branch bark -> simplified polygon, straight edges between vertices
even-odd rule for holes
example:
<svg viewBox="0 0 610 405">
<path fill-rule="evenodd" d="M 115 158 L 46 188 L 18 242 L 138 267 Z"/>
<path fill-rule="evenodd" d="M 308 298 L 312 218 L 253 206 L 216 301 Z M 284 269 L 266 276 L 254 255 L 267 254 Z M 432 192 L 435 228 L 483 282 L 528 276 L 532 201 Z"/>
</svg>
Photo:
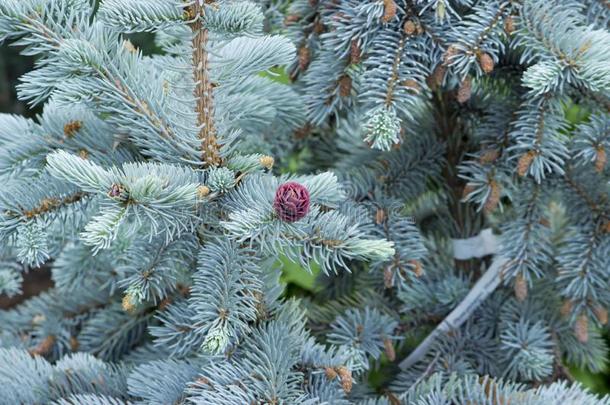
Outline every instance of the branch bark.
<svg viewBox="0 0 610 405">
<path fill-rule="evenodd" d="M 210 79 L 208 64 L 208 53 L 206 49 L 208 43 L 209 35 L 208 29 L 204 27 L 202 20 L 205 14 L 205 10 L 203 4 L 200 0 L 195 0 L 190 10 L 191 16 L 193 21 L 190 25 L 194 36 L 192 40 L 192 46 L 193 50 L 192 57 L 195 85 L 194 95 L 196 98 L 196 108 L 199 130 L 199 138 L 201 141 L 201 158 L 204 165 L 209 166 L 218 166 L 221 162 L 214 123 L 213 116 L 214 112 L 213 97 L 213 84 Z M 205 0 L 206 4 L 210 0 Z"/>
</svg>

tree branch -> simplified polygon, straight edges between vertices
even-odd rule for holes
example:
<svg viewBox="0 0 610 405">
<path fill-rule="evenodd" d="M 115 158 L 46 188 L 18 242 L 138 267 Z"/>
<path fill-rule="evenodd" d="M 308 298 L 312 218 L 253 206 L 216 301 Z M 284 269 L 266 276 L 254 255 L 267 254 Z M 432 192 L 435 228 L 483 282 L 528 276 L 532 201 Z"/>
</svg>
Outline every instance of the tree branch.
<svg viewBox="0 0 610 405">
<path fill-rule="evenodd" d="M 201 140 L 202 160 L 205 165 L 210 166 L 218 166 L 221 162 L 213 118 L 214 109 L 213 102 L 213 84 L 210 79 L 208 64 L 208 53 L 206 50 L 209 34 L 208 29 L 203 26 L 202 18 L 205 14 L 205 10 L 203 4 L 200 0 L 195 0 L 189 11 L 192 18 L 191 28 L 194 34 L 192 41 L 192 47 L 193 49 L 192 58 L 194 73 L 195 87 L 194 94 L 197 101 L 196 108 L 199 130 L 199 139 Z M 205 0 L 205 4 L 211 1 Z"/>
</svg>

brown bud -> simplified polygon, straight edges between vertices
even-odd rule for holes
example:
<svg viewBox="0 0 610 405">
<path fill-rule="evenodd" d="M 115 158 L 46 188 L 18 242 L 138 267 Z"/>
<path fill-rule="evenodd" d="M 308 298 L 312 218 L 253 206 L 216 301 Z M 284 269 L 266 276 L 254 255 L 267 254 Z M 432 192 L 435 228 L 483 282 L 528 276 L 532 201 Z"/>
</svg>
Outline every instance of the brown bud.
<svg viewBox="0 0 610 405">
<path fill-rule="evenodd" d="M 394 284 L 393 279 L 394 274 L 391 267 L 387 266 L 384 270 L 384 285 L 386 289 L 388 289 L 392 288 Z"/>
<path fill-rule="evenodd" d="M 593 310 L 596 317 L 598 321 L 601 325 L 606 325 L 608 322 L 608 310 L 602 306 L 596 305 Z"/>
<path fill-rule="evenodd" d="M 498 159 L 499 155 L 499 151 L 496 149 L 486 149 L 486 150 L 482 152 L 480 157 L 479 160 L 481 163 L 486 164 L 492 163 Z"/>
<path fill-rule="evenodd" d="M 391 392 L 386 390 L 385 394 L 387 397 L 390 404 L 391 405 L 400 405 L 403 403 L 399 397 L 395 394 Z"/>
<path fill-rule="evenodd" d="M 458 47 L 454 45 L 450 45 L 447 49 L 447 50 L 443 56 L 443 64 L 446 66 L 450 64 L 451 63 L 451 59 L 459 53 L 459 49 Z"/>
<path fill-rule="evenodd" d="M 519 302 L 523 302 L 527 297 L 528 293 L 528 284 L 525 278 L 522 274 L 518 274 L 515 279 L 514 287 L 514 291 L 516 298 Z"/>
<path fill-rule="evenodd" d="M 352 374 L 351 371 L 346 367 L 342 366 L 337 368 L 336 369 L 336 370 L 340 378 L 342 387 L 345 393 L 349 393 L 351 391 L 353 382 L 352 378 Z"/>
<path fill-rule="evenodd" d="M 299 128 L 294 131 L 294 135 L 295 139 L 300 140 L 306 138 L 311 132 L 312 128 L 311 124 L 307 123 L 303 127 Z"/>
<path fill-rule="evenodd" d="M 384 14 L 382 17 L 383 22 L 388 22 L 391 20 L 396 16 L 397 12 L 397 5 L 394 0 L 384 0 Z"/>
<path fill-rule="evenodd" d="M 385 221 L 386 217 L 385 211 L 381 208 L 380 208 L 376 211 L 375 220 L 376 224 L 381 224 Z"/>
<path fill-rule="evenodd" d="M 610 220 L 607 220 L 602 226 L 602 231 L 605 233 L 610 233 Z"/>
<path fill-rule="evenodd" d="M 472 82 L 470 78 L 471 77 L 466 77 L 459 86 L 457 94 L 457 99 L 458 103 L 462 104 L 466 102 L 470 99 L 472 91 Z"/>
<path fill-rule="evenodd" d="M 163 311 L 172 303 L 172 299 L 170 297 L 166 297 L 159 303 L 158 308 L 159 311 Z"/>
<path fill-rule="evenodd" d="M 482 387 L 484 391 L 486 398 L 494 398 L 492 403 L 495 405 L 513 405 L 510 398 L 506 398 L 506 397 L 502 395 L 502 391 L 501 387 L 497 384 L 493 378 L 487 377 L 479 377 L 479 383 Z M 478 405 L 475 403 L 468 403 L 468 405 Z"/>
<path fill-rule="evenodd" d="M 421 87 L 417 81 L 413 79 L 406 79 L 401 82 L 401 84 L 404 86 L 417 92 L 421 90 Z"/>
<path fill-rule="evenodd" d="M 208 186 L 202 185 L 198 187 L 197 188 L 197 195 L 200 199 L 203 198 L 204 198 L 210 194 L 211 191 Z"/>
<path fill-rule="evenodd" d="M 490 191 L 489 195 L 483 207 L 485 212 L 489 213 L 494 211 L 499 203 L 501 196 L 501 189 L 499 185 L 496 181 L 492 179 L 489 183 Z"/>
<path fill-rule="evenodd" d="M 395 361 L 396 357 L 396 354 L 392 340 L 388 338 L 386 338 L 382 341 L 384 342 L 384 347 L 386 355 L 389 361 L 391 362 Z"/>
<path fill-rule="evenodd" d="M 298 57 L 299 67 L 302 70 L 306 70 L 309 65 L 311 57 L 309 47 L 308 49 L 305 45 L 299 49 L 298 53 Z"/>
<path fill-rule="evenodd" d="M 125 48 L 128 52 L 132 53 L 136 53 L 137 51 L 136 47 L 133 44 L 129 39 L 128 39 L 123 42 L 124 49 Z"/>
<path fill-rule="evenodd" d="M 57 338 L 53 335 L 48 335 L 35 347 L 28 350 L 31 355 L 38 355 L 42 356 L 46 355 L 50 353 L 54 346 Z"/>
<path fill-rule="evenodd" d="M 511 16 L 509 16 L 505 19 L 504 24 L 504 29 L 507 34 L 512 34 L 514 31 L 514 18 Z"/>
<path fill-rule="evenodd" d="M 70 347 L 73 352 L 77 352 L 80 345 L 76 337 L 75 336 L 71 336 L 70 339 Z"/>
<path fill-rule="evenodd" d="M 574 326 L 574 333 L 579 342 L 584 343 L 588 342 L 588 317 L 582 313 L 577 319 Z"/>
<path fill-rule="evenodd" d="M 598 146 L 596 150 L 595 166 L 595 170 L 599 173 L 603 172 L 607 162 L 607 155 L 605 150 L 603 146 Z"/>
<path fill-rule="evenodd" d="M 439 64 L 436 67 L 433 71 L 431 75 L 429 76 L 427 81 L 430 88 L 434 90 L 435 89 L 442 85 L 446 71 L 445 67 Z"/>
<path fill-rule="evenodd" d="M 195 379 L 195 383 L 202 385 L 204 385 L 213 386 L 211 382 L 207 377 L 202 376 Z"/>
<path fill-rule="evenodd" d="M 471 183 L 467 183 L 464 187 L 462 194 L 462 198 L 465 198 L 476 189 L 476 187 L 475 185 Z"/>
<path fill-rule="evenodd" d="M 119 198 L 125 192 L 125 188 L 122 184 L 113 183 L 108 193 L 108 196 L 114 198 Z"/>
<path fill-rule="evenodd" d="M 80 149 L 78 155 L 79 157 L 86 160 L 89 156 L 89 152 L 87 150 L 83 149 Z"/>
<path fill-rule="evenodd" d="M 196 16 L 192 6 L 188 8 L 185 8 L 183 14 L 183 19 L 186 21 L 190 21 L 194 20 Z"/>
<path fill-rule="evenodd" d="M 417 26 L 413 20 L 408 20 L 404 23 L 403 28 L 404 32 L 408 35 L 413 35 L 417 30 Z"/>
<path fill-rule="evenodd" d="M 36 314 L 32 319 L 32 324 L 37 325 L 42 324 L 46 319 L 46 317 L 42 314 Z"/>
<path fill-rule="evenodd" d="M 334 368 L 330 367 L 326 367 L 325 369 L 325 373 L 326 377 L 330 380 L 334 380 L 338 375 Z"/>
<path fill-rule="evenodd" d="M 315 20 L 313 27 L 313 32 L 318 35 L 324 32 L 325 31 L 325 27 L 324 25 L 319 18 Z"/>
<path fill-rule="evenodd" d="M 266 156 L 262 156 L 259 160 L 259 163 L 265 168 L 270 170 L 273 167 L 274 163 L 274 158 L 270 156 L 264 155 Z M 208 192 L 209 194 L 209 189 Z"/>
<path fill-rule="evenodd" d="M 348 22 L 352 19 L 349 16 L 342 12 L 337 12 L 332 15 L 332 20 L 336 22 Z"/>
<path fill-rule="evenodd" d="M 351 94 L 352 84 L 352 80 L 350 76 L 348 75 L 343 75 L 339 80 L 339 95 L 342 97 L 346 97 L 350 95 Z"/>
<path fill-rule="evenodd" d="M 300 20 L 301 16 L 294 14 L 290 15 L 288 15 L 284 20 L 284 24 L 288 26 Z"/>
<path fill-rule="evenodd" d="M 550 228 L 551 224 L 548 218 L 544 217 L 543 217 L 539 219 L 538 223 L 544 227 L 549 228 Z"/>
<path fill-rule="evenodd" d="M 560 313 L 563 318 L 568 317 L 572 312 L 573 308 L 573 304 L 571 300 L 568 300 L 564 301 L 560 309 Z"/>
<path fill-rule="evenodd" d="M 71 121 L 65 124 L 63 130 L 65 136 L 69 138 L 72 138 L 82 127 L 82 121 L 74 120 L 76 121 Z"/>
<path fill-rule="evenodd" d="M 132 296 L 128 293 L 126 294 L 125 294 L 122 300 L 122 307 L 125 312 L 132 313 L 134 312 L 136 307 L 135 306 L 132 300 Z"/>
<path fill-rule="evenodd" d="M 361 62 L 361 50 L 357 40 L 356 41 L 355 39 L 351 41 L 350 54 L 350 63 L 353 64 L 357 64 Z"/>
<path fill-rule="evenodd" d="M 526 153 L 522 155 L 519 159 L 517 166 L 517 171 L 518 175 L 522 177 L 525 176 L 537 154 L 535 151 L 530 150 Z"/>
<path fill-rule="evenodd" d="M 480 53 L 479 56 L 479 63 L 483 71 L 488 74 L 492 72 L 494 68 L 494 63 L 493 59 L 489 54 L 485 53 Z"/>
<path fill-rule="evenodd" d="M 416 277 L 420 277 L 423 273 L 423 267 L 420 261 L 412 259 L 414 260 L 410 260 L 409 263 L 411 265 L 411 269 L 413 273 L 414 273 Z"/>
</svg>

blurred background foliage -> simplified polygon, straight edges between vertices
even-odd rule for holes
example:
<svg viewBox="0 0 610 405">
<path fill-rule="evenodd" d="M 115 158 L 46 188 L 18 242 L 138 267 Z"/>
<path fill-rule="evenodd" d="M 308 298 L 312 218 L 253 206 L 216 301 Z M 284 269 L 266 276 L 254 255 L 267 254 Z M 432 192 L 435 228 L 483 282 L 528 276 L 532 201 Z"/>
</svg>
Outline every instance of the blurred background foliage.
<svg viewBox="0 0 610 405">
<path fill-rule="evenodd" d="M 0 49 L 0 112 L 23 115 L 34 118 L 40 111 L 40 107 L 31 108 L 18 100 L 15 89 L 21 75 L 33 69 L 35 58 L 19 55 L 20 49 L 12 46 L 2 45 Z M 317 288 L 316 279 L 320 271 L 315 267 L 311 273 L 303 269 L 299 265 L 284 259 L 280 259 L 284 269 L 281 281 L 287 285 L 286 294 L 292 296 L 308 296 Z M 0 296 L 0 308 L 5 308 L 16 304 L 28 296 L 33 295 L 52 286 L 48 270 L 42 269 L 30 273 L 26 276 L 23 296 L 8 300 Z M 598 393 L 610 393 L 610 369 L 607 367 L 605 372 L 596 374 L 571 366 L 570 370 L 572 377 Z M 142 33 L 129 36 L 130 41 L 146 55 L 159 53 L 160 49 L 155 44 L 152 34 Z M 588 112 L 577 105 L 573 104 L 566 106 L 566 116 L 573 127 L 577 124 L 588 119 Z M 384 379 L 384 375 L 388 375 L 388 367 L 392 367 L 388 361 L 382 361 L 378 368 L 370 377 L 373 386 L 382 386 Z M 295 172 L 299 170 L 299 155 L 294 155 L 281 170 L 285 172 Z M 285 83 L 289 83 L 289 79 L 281 68 L 277 68 L 266 74 L 275 80 Z M 610 341 L 610 336 L 606 331 L 606 339 Z M 414 347 L 418 342 L 413 342 Z"/>
</svg>

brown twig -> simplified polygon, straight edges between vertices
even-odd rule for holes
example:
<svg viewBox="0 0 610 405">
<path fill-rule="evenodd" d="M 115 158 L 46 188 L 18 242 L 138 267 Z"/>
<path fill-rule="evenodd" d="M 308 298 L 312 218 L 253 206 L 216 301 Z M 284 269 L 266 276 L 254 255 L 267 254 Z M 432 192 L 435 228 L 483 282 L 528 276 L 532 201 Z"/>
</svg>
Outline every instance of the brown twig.
<svg viewBox="0 0 610 405">
<path fill-rule="evenodd" d="M 202 155 L 201 156 L 203 163 L 208 166 L 218 166 L 221 162 L 216 135 L 216 130 L 213 119 L 214 110 L 213 99 L 213 89 L 214 85 L 210 79 L 208 62 L 208 53 L 206 49 L 209 37 L 209 30 L 203 26 L 202 18 L 205 14 L 205 10 L 202 4 L 196 0 L 191 7 L 189 11 L 192 22 L 190 25 L 193 33 L 195 34 L 192 40 L 192 61 L 194 73 L 195 87 L 194 94 L 196 98 L 196 110 L 199 128 L 199 138 L 201 142 Z M 206 0 L 205 3 L 209 3 L 211 0 Z"/>
</svg>

